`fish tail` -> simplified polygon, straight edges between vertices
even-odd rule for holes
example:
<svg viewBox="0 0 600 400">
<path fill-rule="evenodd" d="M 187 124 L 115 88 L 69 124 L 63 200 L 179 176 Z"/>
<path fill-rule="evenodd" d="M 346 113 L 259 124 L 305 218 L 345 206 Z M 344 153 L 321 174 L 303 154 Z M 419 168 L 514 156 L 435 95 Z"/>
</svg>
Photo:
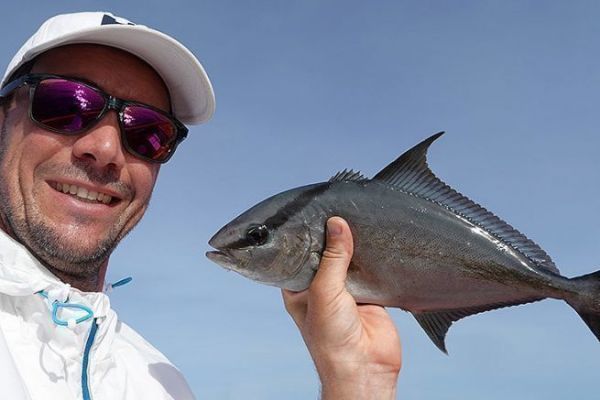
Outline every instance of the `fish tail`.
<svg viewBox="0 0 600 400">
<path fill-rule="evenodd" d="M 578 289 L 578 294 L 570 298 L 566 299 L 567 303 L 572 306 L 600 342 L 600 271 L 592 273 L 570 279 L 570 281 L 576 284 Z"/>
</svg>

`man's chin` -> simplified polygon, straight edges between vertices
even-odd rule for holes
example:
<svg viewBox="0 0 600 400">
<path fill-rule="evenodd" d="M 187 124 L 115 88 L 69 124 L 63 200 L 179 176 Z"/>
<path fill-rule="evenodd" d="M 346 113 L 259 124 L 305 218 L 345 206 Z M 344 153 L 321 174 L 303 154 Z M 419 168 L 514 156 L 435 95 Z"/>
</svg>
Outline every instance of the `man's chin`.
<svg viewBox="0 0 600 400">
<path fill-rule="evenodd" d="M 99 237 L 90 232 L 67 230 L 66 234 L 60 235 L 55 231 L 49 229 L 39 228 L 32 230 L 29 238 L 22 240 L 32 252 L 35 256 L 49 266 L 72 273 L 83 273 L 90 272 L 106 262 L 106 261 L 118 243 L 117 239 L 106 234 L 102 240 L 90 240 L 94 237 Z"/>
</svg>

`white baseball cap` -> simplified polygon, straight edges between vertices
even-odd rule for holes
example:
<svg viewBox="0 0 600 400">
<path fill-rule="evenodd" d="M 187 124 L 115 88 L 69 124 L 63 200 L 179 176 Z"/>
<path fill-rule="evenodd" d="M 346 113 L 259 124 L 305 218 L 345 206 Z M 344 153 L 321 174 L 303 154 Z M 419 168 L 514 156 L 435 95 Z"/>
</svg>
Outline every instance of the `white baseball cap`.
<svg viewBox="0 0 600 400">
<path fill-rule="evenodd" d="M 3 87 L 11 76 L 18 68 L 38 55 L 53 48 L 69 44 L 86 43 L 99 44 L 121 49 L 135 55 L 153 67 L 165 83 L 170 93 L 172 112 L 182 123 L 195 124 L 208 120 L 214 112 L 215 106 L 214 93 L 209 79 L 199 60 L 184 46 L 172 37 L 143 25 L 138 25 L 108 12 L 82 12 L 58 15 L 46 20 L 18 51 L 9 64 L 2 79 L 0 87 Z"/>
</svg>

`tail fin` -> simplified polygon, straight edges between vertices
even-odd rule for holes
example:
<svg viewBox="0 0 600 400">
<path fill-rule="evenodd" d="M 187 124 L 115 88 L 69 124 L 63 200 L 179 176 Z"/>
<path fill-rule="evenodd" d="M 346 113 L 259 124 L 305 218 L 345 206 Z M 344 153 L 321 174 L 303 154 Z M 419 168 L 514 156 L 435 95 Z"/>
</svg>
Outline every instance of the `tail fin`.
<svg viewBox="0 0 600 400">
<path fill-rule="evenodd" d="M 579 295 L 576 300 L 574 299 L 568 299 L 567 301 L 574 309 L 591 330 L 600 342 L 600 271 L 595 272 L 571 279 L 571 281 L 575 282 L 581 287 Z"/>
</svg>

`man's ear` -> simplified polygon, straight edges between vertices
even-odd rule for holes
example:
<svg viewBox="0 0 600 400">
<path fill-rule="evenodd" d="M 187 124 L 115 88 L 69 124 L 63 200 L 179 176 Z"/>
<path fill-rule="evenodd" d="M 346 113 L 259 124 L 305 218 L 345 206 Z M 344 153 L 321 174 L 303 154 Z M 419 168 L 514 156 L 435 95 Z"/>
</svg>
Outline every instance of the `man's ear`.
<svg viewBox="0 0 600 400">
<path fill-rule="evenodd" d="M 0 99 L 0 127 L 3 129 L 0 129 L 0 134 L 6 130 L 6 124 L 10 123 L 9 118 L 11 117 L 11 113 L 14 113 L 14 109 L 16 105 L 15 97 L 14 94 L 6 98 Z"/>
<path fill-rule="evenodd" d="M 0 126 L 4 125 L 4 122 L 12 99 L 0 99 Z"/>
<path fill-rule="evenodd" d="M 3 126 L 5 122 L 5 118 L 6 118 L 8 114 L 13 101 L 13 96 L 8 97 L 10 98 L 4 98 L 0 99 L 0 126 Z"/>
<path fill-rule="evenodd" d="M 9 117 L 11 110 L 15 108 L 16 103 L 16 99 L 17 93 L 13 93 L 6 98 L 0 98 L 0 127 L 5 123 L 5 119 Z"/>
<path fill-rule="evenodd" d="M 0 118 L 4 118 L 12 106 L 14 101 L 14 94 L 10 94 L 10 95 L 6 97 L 0 98 Z"/>
</svg>

